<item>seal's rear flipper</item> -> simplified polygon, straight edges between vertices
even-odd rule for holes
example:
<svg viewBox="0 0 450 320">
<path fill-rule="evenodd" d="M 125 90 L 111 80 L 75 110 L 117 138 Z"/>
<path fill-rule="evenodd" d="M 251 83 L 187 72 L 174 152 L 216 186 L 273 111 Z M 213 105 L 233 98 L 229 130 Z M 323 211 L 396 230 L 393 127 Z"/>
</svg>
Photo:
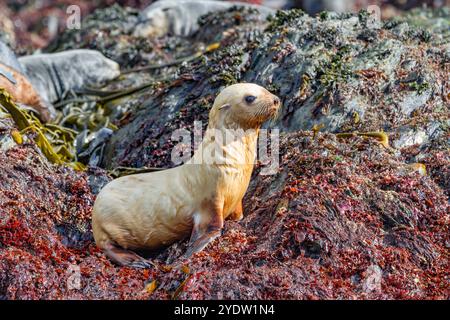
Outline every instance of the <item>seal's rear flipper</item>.
<svg viewBox="0 0 450 320">
<path fill-rule="evenodd" d="M 148 268 L 155 267 L 155 265 L 137 254 L 133 252 L 119 247 L 109 242 L 103 247 L 103 249 L 107 257 L 117 264 L 121 266 L 126 266 L 140 268 Z"/>
</svg>

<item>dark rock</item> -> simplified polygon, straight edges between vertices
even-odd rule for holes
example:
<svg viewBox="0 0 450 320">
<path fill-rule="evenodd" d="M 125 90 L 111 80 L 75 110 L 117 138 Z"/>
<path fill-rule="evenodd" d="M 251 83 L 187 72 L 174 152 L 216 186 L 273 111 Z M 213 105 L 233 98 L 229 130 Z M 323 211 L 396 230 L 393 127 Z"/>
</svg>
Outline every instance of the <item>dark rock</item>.
<svg viewBox="0 0 450 320">
<path fill-rule="evenodd" d="M 222 36 L 221 43 L 228 43 L 230 37 L 234 40 L 232 45 L 224 46 L 206 59 L 181 66 L 176 74 L 196 75 L 188 80 L 181 78 L 161 85 L 143 105 L 112 138 L 107 150 L 104 165 L 114 167 L 119 165 L 134 166 L 172 166 L 167 155 L 171 148 L 170 135 L 174 128 L 185 127 L 189 129 L 194 120 L 205 120 L 209 105 L 217 91 L 227 84 L 239 81 L 256 82 L 270 89 L 283 99 L 283 109 L 279 120 L 272 125 L 286 131 L 309 130 L 315 125 L 325 124 L 324 131 L 334 132 L 383 130 L 394 137 L 392 143 L 399 149 L 408 146 L 407 137 L 418 132 L 414 124 L 415 116 L 425 112 L 430 115 L 429 121 L 441 117 L 442 121 L 434 123 L 438 126 L 447 126 L 449 120 L 444 115 L 448 103 L 444 88 L 446 73 L 440 66 L 447 65 L 445 46 L 439 46 L 414 38 L 406 40 L 387 29 L 378 28 L 370 29 L 357 17 L 332 16 L 326 20 L 310 17 L 296 11 L 278 13 L 266 29 L 244 19 L 236 27 L 233 36 Z M 209 22 L 205 29 L 217 27 L 217 21 L 231 21 L 225 12 L 223 18 L 203 19 Z M 374 36 L 373 41 L 359 40 L 358 35 L 369 30 Z M 403 61 L 421 61 L 413 67 Z M 427 47 L 435 49 L 433 54 L 427 54 Z M 133 137 L 133 141 L 124 143 L 126 137 Z"/>
</svg>

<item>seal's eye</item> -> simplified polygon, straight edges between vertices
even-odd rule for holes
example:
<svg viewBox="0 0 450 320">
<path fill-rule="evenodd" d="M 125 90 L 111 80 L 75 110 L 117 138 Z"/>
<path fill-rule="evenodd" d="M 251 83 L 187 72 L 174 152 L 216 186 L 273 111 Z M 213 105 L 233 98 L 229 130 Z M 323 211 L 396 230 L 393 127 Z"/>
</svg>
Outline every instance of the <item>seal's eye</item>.
<svg viewBox="0 0 450 320">
<path fill-rule="evenodd" d="M 256 97 L 251 95 L 249 95 L 245 97 L 245 101 L 249 104 L 250 104 L 256 100 Z"/>
</svg>

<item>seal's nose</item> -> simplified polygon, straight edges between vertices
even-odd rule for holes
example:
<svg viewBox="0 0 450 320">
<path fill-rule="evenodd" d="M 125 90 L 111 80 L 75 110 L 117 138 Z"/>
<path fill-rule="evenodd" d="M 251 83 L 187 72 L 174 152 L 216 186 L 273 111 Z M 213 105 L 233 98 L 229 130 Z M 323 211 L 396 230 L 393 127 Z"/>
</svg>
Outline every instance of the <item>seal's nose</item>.
<svg viewBox="0 0 450 320">
<path fill-rule="evenodd" d="M 273 102 L 275 106 L 278 106 L 280 103 L 280 99 L 279 98 L 275 96 Z"/>
</svg>

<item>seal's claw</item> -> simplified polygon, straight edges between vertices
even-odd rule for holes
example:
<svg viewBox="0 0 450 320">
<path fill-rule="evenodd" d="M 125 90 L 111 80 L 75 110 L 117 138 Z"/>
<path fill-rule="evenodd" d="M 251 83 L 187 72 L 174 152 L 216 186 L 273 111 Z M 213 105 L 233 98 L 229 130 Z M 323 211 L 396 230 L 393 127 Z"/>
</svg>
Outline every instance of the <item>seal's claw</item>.
<svg viewBox="0 0 450 320">
<path fill-rule="evenodd" d="M 108 241 L 103 248 L 106 255 L 117 264 L 121 266 L 126 266 L 138 268 L 158 268 L 154 263 L 150 261 L 145 259 L 137 254 L 131 251 L 122 248 Z"/>
<path fill-rule="evenodd" d="M 145 260 L 141 260 L 139 261 L 135 261 L 131 262 L 128 266 L 130 267 L 142 269 L 147 269 L 152 268 L 155 266 L 150 262 Z"/>
</svg>

